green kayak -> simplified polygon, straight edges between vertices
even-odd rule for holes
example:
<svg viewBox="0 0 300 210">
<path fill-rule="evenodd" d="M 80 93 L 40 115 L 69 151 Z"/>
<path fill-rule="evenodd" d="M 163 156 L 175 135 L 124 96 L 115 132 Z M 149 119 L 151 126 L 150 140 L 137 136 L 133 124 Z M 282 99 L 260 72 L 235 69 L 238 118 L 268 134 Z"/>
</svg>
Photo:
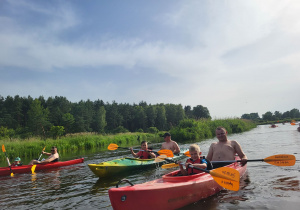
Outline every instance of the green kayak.
<svg viewBox="0 0 300 210">
<path fill-rule="evenodd" d="M 144 169 L 154 167 L 173 161 L 182 159 L 187 157 L 183 154 L 179 154 L 181 155 L 176 155 L 175 154 L 173 158 L 168 158 L 168 160 L 165 160 L 159 163 L 154 161 L 154 159 L 145 159 L 129 158 L 127 157 L 113 160 L 96 164 L 88 164 L 89 167 L 94 174 L 100 178 L 107 177 L 118 174 L 121 172 L 131 171 L 140 169 Z"/>
</svg>

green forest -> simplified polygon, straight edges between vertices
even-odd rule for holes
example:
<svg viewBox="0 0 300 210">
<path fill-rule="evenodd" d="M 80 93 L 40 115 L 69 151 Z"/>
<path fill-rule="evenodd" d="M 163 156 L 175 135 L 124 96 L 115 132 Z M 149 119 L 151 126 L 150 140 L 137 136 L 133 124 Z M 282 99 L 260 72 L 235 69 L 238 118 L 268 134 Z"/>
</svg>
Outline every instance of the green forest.
<svg viewBox="0 0 300 210">
<path fill-rule="evenodd" d="M 271 121 L 280 121 L 280 122 L 293 120 L 299 120 L 300 118 L 300 114 L 299 109 L 294 108 L 294 109 L 281 113 L 283 112 L 277 111 L 273 112 L 269 111 L 264 114 L 263 113 L 261 118 L 258 114 L 258 113 L 243 114 L 241 117 L 241 119 L 246 119 L 253 120 L 259 123 L 267 123 Z"/>
<path fill-rule="evenodd" d="M 181 120 L 186 119 L 211 119 L 210 114 L 207 108 L 200 105 L 194 107 L 188 106 L 183 107 L 181 104 L 159 104 L 151 105 L 143 101 L 138 104 L 118 103 L 114 101 L 110 103 L 99 100 L 94 101 L 88 100 L 87 101 L 71 102 L 65 97 L 57 96 L 45 99 L 42 95 L 38 98 L 26 97 L 21 97 L 17 95 L 13 97 L 9 96 L 4 98 L 0 95 L 0 138 L 7 138 L 11 139 L 16 138 L 24 139 L 38 136 L 43 139 L 50 138 L 56 139 L 61 136 L 68 134 L 86 132 L 92 132 L 100 134 L 111 134 L 131 132 L 148 132 L 169 130 L 178 125 Z"/>
</svg>

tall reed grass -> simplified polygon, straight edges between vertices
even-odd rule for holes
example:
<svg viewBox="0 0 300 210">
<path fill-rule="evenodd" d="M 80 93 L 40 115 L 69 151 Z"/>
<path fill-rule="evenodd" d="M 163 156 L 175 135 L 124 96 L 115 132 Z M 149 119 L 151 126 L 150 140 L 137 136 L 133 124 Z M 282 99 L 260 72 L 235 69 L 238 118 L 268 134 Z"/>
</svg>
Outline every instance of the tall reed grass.
<svg viewBox="0 0 300 210">
<path fill-rule="evenodd" d="M 220 126 L 224 127 L 230 133 L 240 133 L 251 129 L 257 126 L 253 121 L 240 119 L 219 119 L 215 120 L 201 119 L 199 120 L 187 119 L 181 121 L 179 125 L 171 129 L 172 137 L 173 138 L 180 142 L 195 140 L 196 141 L 200 141 L 205 139 L 214 137 L 216 128 Z"/>
<path fill-rule="evenodd" d="M 74 151 L 85 150 L 91 150 L 97 148 L 97 150 L 106 150 L 108 145 L 111 143 L 115 143 L 121 146 L 129 146 L 140 145 L 140 142 L 145 140 L 154 143 L 163 140 L 154 134 L 144 133 L 127 133 L 112 135 L 105 135 L 93 134 L 85 133 L 87 134 L 82 134 L 66 136 L 56 140 L 51 139 L 41 140 L 36 138 L 32 138 L 28 140 L 15 140 L 11 141 L 7 140 L 1 140 L 0 143 L 1 145 L 5 145 L 6 152 L 11 161 L 14 157 L 29 158 L 37 158 L 41 153 L 42 149 L 46 146 L 46 151 L 49 151 L 52 146 L 56 146 L 60 154 L 70 153 Z M 2 151 L 0 154 L 0 160 L 4 160 L 5 156 Z"/>
<path fill-rule="evenodd" d="M 41 140 L 37 138 L 32 138 L 28 140 L 19 140 L 21 139 L 13 140 L 6 139 L 4 140 L 0 140 L 0 145 L 5 145 L 7 154 L 11 160 L 16 157 L 27 158 L 38 158 L 42 150 L 46 145 L 46 151 L 49 151 L 52 146 L 56 146 L 60 154 L 63 154 L 75 152 L 82 150 L 95 150 L 97 147 L 97 151 L 106 150 L 108 145 L 111 143 L 115 143 L 122 147 L 139 146 L 141 141 L 147 141 L 153 143 L 158 143 L 164 140 L 160 137 L 165 133 L 161 131 L 155 134 L 145 133 L 125 133 L 113 135 L 101 135 L 94 133 L 88 133 L 74 134 L 55 140 L 51 139 Z M 179 142 L 190 141 L 197 141 L 215 137 L 215 129 L 219 126 L 225 127 L 229 133 L 238 133 L 246 131 L 256 127 L 256 124 L 249 120 L 231 119 L 205 120 L 207 119 L 195 120 L 188 119 L 180 122 L 180 124 L 170 130 L 173 139 Z M 0 154 L 0 160 L 5 160 L 5 156 L 2 151 Z"/>
</svg>

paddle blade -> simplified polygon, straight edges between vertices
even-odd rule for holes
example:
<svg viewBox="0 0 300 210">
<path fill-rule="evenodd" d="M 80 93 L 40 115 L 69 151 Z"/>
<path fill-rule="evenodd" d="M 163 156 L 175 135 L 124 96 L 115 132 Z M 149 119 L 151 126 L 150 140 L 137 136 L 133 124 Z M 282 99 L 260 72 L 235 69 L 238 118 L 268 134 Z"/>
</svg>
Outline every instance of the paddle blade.
<svg viewBox="0 0 300 210">
<path fill-rule="evenodd" d="M 159 150 L 157 153 L 160 155 L 166 155 L 168 157 L 174 157 L 173 152 L 170 150 L 165 149 L 163 150 Z"/>
<path fill-rule="evenodd" d="M 175 163 L 169 163 L 171 164 L 167 164 L 160 166 L 164 169 L 173 168 L 173 167 L 177 167 L 180 165 Z"/>
<path fill-rule="evenodd" d="M 2 145 L 2 151 L 5 153 L 6 152 L 5 147 L 6 146 Z"/>
<path fill-rule="evenodd" d="M 45 151 L 46 146 L 45 146 L 42 151 Z"/>
<path fill-rule="evenodd" d="M 108 150 L 114 150 L 118 149 L 119 146 L 116 144 L 111 143 L 110 145 L 109 143 Z"/>
<path fill-rule="evenodd" d="M 33 175 L 34 173 L 35 175 L 35 169 L 37 165 L 33 165 L 31 169 Z"/>
<path fill-rule="evenodd" d="M 280 155 L 276 155 L 268 157 L 264 159 L 264 162 L 266 162 L 273 165 L 278 166 L 291 166 L 295 165 L 296 159 L 294 155 L 284 154 L 278 154 Z"/>
<path fill-rule="evenodd" d="M 212 170 L 209 172 L 210 174 L 219 185 L 229 190 L 236 191 L 240 190 L 239 189 L 239 187 L 240 175 L 238 171 L 232 168 L 226 167 L 222 167 L 220 168 L 219 168 Z"/>
<path fill-rule="evenodd" d="M 155 162 L 160 162 L 164 161 L 167 157 L 167 155 L 161 155 L 155 158 Z"/>
<path fill-rule="evenodd" d="M 184 153 L 185 156 L 190 157 L 191 157 L 190 152 L 188 151 Z"/>
<path fill-rule="evenodd" d="M 12 177 L 15 175 L 11 172 L 10 176 L 11 174 L 11 178 Z"/>
</svg>

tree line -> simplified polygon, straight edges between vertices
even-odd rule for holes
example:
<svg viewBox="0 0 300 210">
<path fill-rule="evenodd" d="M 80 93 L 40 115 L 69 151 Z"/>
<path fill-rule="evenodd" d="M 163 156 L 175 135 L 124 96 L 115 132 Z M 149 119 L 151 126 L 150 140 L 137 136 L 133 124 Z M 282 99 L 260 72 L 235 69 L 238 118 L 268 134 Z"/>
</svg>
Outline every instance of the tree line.
<svg viewBox="0 0 300 210">
<path fill-rule="evenodd" d="M 142 101 L 138 104 L 118 103 L 114 101 L 111 103 L 105 103 L 101 100 L 92 101 L 90 100 L 75 102 L 71 102 L 65 97 L 60 96 L 50 97 L 46 100 L 42 95 L 38 98 L 26 97 L 21 97 L 17 95 L 13 97 L 11 96 L 4 97 L 0 96 L 0 137 L 4 137 L 15 138 L 13 137 L 28 138 L 34 136 L 40 136 L 44 138 L 51 137 L 56 138 L 59 136 L 71 133 L 87 132 L 108 133 L 132 132 L 157 131 L 169 130 L 173 127 L 178 125 L 181 120 L 186 119 L 190 119 L 211 118 L 209 111 L 206 107 L 199 105 L 194 107 L 188 106 L 183 106 L 180 104 L 158 104 L 152 105 Z"/>
<path fill-rule="evenodd" d="M 282 113 L 278 111 L 273 112 L 269 111 L 264 114 L 263 113 L 261 119 L 258 114 L 258 113 L 243 114 L 241 117 L 243 119 L 248 119 L 257 121 L 261 120 L 265 121 L 269 121 L 284 120 L 300 118 L 300 114 L 299 109 L 294 108 L 294 109 Z"/>
</svg>

